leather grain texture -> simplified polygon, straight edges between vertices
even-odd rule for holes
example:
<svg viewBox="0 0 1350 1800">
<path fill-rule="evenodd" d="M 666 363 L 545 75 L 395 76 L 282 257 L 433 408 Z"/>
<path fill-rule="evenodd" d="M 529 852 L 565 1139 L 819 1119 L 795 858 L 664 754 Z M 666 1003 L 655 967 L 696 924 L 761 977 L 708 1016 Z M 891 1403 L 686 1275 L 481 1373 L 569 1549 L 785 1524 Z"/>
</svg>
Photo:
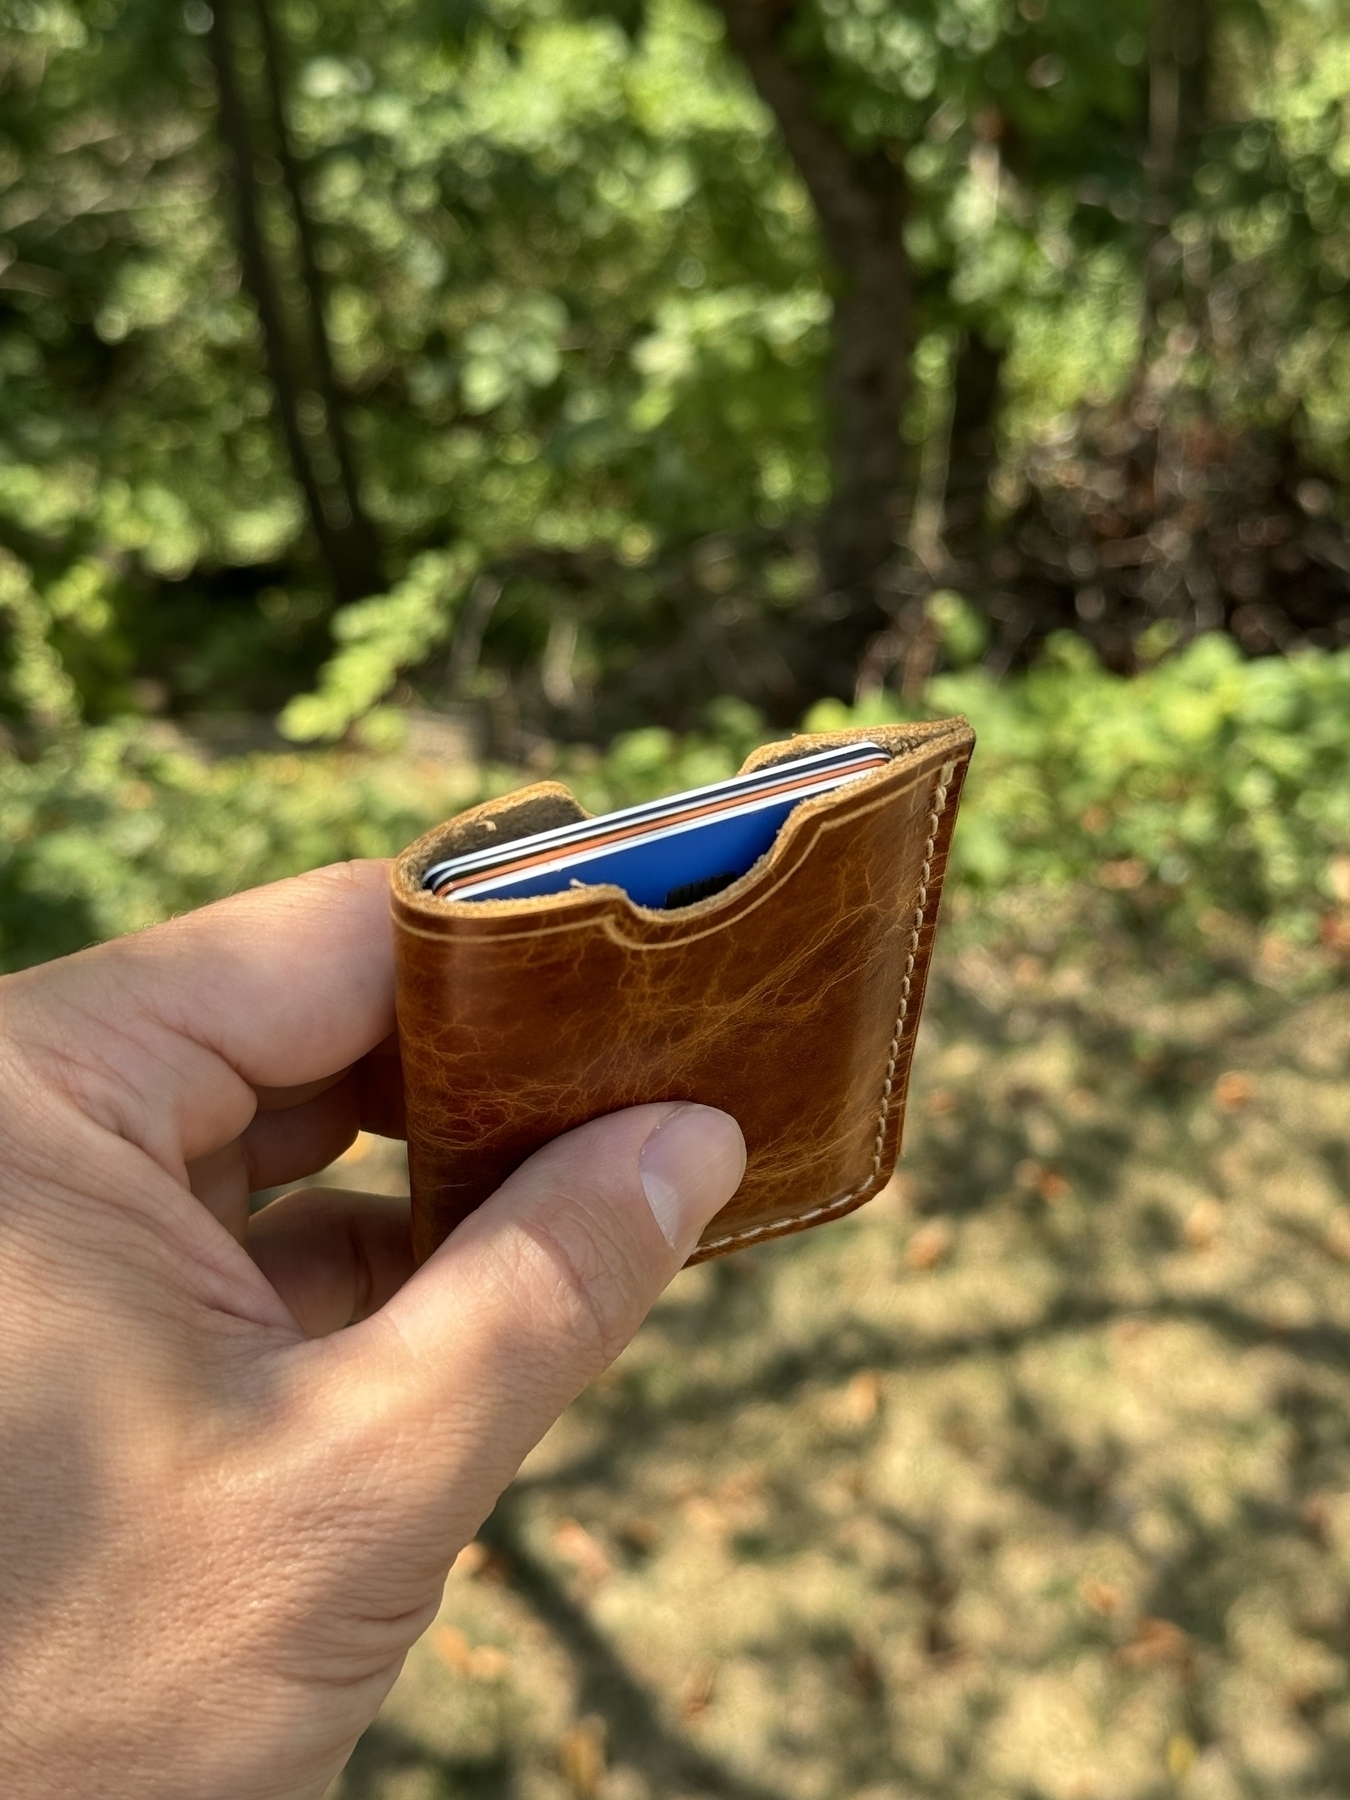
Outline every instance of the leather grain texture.
<svg viewBox="0 0 1350 1800">
<path fill-rule="evenodd" d="M 629 1105 L 671 1099 L 715 1104 L 739 1119 L 748 1147 L 743 1185 L 702 1236 L 694 1262 L 844 1215 L 887 1182 L 899 1152 L 907 1083 L 959 794 L 975 739 L 963 719 L 796 737 L 757 750 L 747 770 L 867 737 L 891 753 L 890 764 L 793 810 L 766 857 L 720 894 L 669 912 L 639 907 L 616 887 L 586 887 L 528 900 L 442 901 L 420 888 L 431 862 L 587 816 L 563 786 L 545 782 L 474 808 L 417 840 L 397 861 L 392 876 L 399 1028 L 405 1083 L 415 1251 L 423 1258 L 539 1146 L 589 1119 Z"/>
</svg>

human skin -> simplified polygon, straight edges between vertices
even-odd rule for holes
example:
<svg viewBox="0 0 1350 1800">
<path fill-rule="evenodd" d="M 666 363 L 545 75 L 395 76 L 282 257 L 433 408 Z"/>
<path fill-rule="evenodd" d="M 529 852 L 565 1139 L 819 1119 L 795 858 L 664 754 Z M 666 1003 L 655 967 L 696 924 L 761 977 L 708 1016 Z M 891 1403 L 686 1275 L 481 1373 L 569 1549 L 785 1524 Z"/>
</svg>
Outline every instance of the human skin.
<svg viewBox="0 0 1350 1800">
<path fill-rule="evenodd" d="M 248 1220 L 248 1194 L 323 1168 L 362 1128 L 397 1131 L 399 1109 L 386 867 L 372 861 L 335 867 L 220 903 L 144 933 L 0 981 L 0 1794 L 19 1800 L 298 1800 L 323 1794 L 388 1691 L 411 1644 L 435 1616 L 446 1572 L 528 1452 L 571 1399 L 618 1353 L 742 1175 L 745 1151 L 734 1121 L 706 1107 L 651 1105 L 592 1122 L 535 1155 L 416 1273 L 409 1254 L 406 1203 L 315 1188 L 284 1197 Z"/>
</svg>

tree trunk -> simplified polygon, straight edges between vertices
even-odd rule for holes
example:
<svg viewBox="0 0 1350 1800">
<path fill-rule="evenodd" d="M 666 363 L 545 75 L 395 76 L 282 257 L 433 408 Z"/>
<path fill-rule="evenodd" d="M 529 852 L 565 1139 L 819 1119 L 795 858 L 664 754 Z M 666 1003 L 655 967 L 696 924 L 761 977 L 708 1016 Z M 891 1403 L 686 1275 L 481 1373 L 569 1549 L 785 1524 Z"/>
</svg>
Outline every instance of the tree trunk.
<svg viewBox="0 0 1350 1800">
<path fill-rule="evenodd" d="M 230 0 L 214 0 L 208 38 L 218 89 L 220 129 L 231 164 L 236 196 L 239 252 L 244 284 L 256 308 L 262 335 L 265 364 L 274 394 L 278 424 L 295 479 L 301 490 L 322 561 L 337 604 L 344 604 L 375 591 L 371 568 L 363 564 L 351 514 L 341 494 L 329 494 L 301 423 L 300 404 L 304 386 L 286 324 L 281 289 L 264 232 L 254 141 L 238 67 Z"/>
<path fill-rule="evenodd" d="M 908 264 L 903 242 L 903 186 L 900 174 L 880 152 L 866 161 L 851 159 L 849 167 L 855 180 L 841 217 L 824 235 L 840 277 L 834 298 L 832 350 L 827 392 L 831 412 L 833 489 L 822 532 L 822 559 L 829 587 L 847 596 L 860 618 L 867 618 L 877 603 L 876 579 L 896 550 L 896 512 L 905 477 L 901 419 L 908 375 Z"/>
<path fill-rule="evenodd" d="M 321 398 L 337 466 L 347 520 L 342 529 L 352 567 L 351 579 L 367 593 L 384 589 L 379 540 L 361 499 L 355 456 L 346 421 L 346 400 L 336 376 L 326 317 L 326 286 L 319 261 L 314 225 L 305 202 L 303 174 L 292 141 L 286 115 L 284 58 L 269 0 L 254 0 L 259 25 L 272 130 L 295 225 L 316 387 Z"/>
<path fill-rule="evenodd" d="M 1147 138 L 1142 161 L 1150 188 L 1144 216 L 1150 230 L 1143 256 L 1144 277 L 1143 350 L 1146 359 L 1156 350 L 1159 314 L 1164 304 L 1185 282 L 1179 278 L 1179 248 L 1171 236 L 1171 225 L 1198 160 L 1203 135 L 1208 126 L 1212 21 L 1209 0 L 1171 0 L 1171 4 L 1157 6 L 1151 26 L 1147 72 Z"/>
<path fill-rule="evenodd" d="M 841 638 L 854 652 L 885 622 L 877 579 L 894 554 L 896 514 L 906 471 L 900 427 L 908 377 L 910 272 L 903 237 L 907 193 L 902 169 L 881 149 L 858 151 L 824 111 L 803 69 L 790 60 L 780 40 L 787 13 L 756 0 L 717 0 L 731 46 L 744 62 L 755 87 L 776 118 L 788 151 L 812 199 L 833 278 L 832 345 L 826 392 L 830 412 L 832 496 L 819 532 L 822 577 L 841 614 Z"/>
</svg>

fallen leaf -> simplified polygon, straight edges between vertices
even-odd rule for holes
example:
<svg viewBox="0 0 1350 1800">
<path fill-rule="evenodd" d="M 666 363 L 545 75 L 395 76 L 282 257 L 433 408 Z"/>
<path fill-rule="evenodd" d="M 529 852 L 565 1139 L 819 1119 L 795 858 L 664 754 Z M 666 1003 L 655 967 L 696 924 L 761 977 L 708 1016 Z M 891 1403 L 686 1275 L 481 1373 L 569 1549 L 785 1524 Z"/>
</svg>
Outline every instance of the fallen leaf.
<svg viewBox="0 0 1350 1800">
<path fill-rule="evenodd" d="M 1086 1579 L 1080 1584 L 1078 1592 L 1084 1603 L 1092 1610 L 1104 1616 L 1110 1616 L 1118 1610 L 1122 1598 L 1120 1590 L 1116 1585 L 1093 1579 Z"/>
<path fill-rule="evenodd" d="M 474 1680 L 485 1681 L 499 1680 L 509 1672 L 510 1658 L 501 1647 L 490 1645 L 473 1646 L 463 1632 L 454 1626 L 440 1625 L 428 1635 L 432 1648 L 442 1662 L 456 1673 Z"/>
<path fill-rule="evenodd" d="M 1241 1071 L 1230 1070 L 1223 1073 L 1216 1080 L 1213 1090 L 1214 1104 L 1222 1111 L 1232 1114 L 1239 1112 L 1251 1103 L 1256 1093 L 1256 1084 L 1251 1076 Z"/>
<path fill-rule="evenodd" d="M 1197 1250 L 1204 1250 L 1211 1247 L 1219 1235 L 1223 1224 L 1224 1212 L 1221 1203 L 1211 1195 L 1200 1200 L 1189 1212 L 1183 1226 L 1183 1235 L 1188 1245 Z"/>
<path fill-rule="evenodd" d="M 453 1626 L 441 1625 L 434 1628 L 429 1634 L 429 1641 L 433 1650 L 440 1660 L 457 1673 L 467 1674 L 471 1651 L 470 1643 L 464 1633 Z"/>
<path fill-rule="evenodd" d="M 486 1557 L 479 1572 L 479 1578 L 500 1586 L 508 1584 L 513 1576 L 513 1568 L 509 1558 L 505 1553 L 489 1546 Z"/>
<path fill-rule="evenodd" d="M 844 1392 L 843 1401 L 848 1421 L 861 1426 L 870 1423 L 876 1416 L 879 1406 L 881 1389 L 879 1377 L 874 1371 L 864 1370 L 855 1373 Z"/>
<path fill-rule="evenodd" d="M 686 1688 L 681 1708 L 684 1719 L 691 1722 L 706 1712 L 713 1699 L 717 1672 L 715 1666 L 708 1665 L 696 1671 Z"/>
<path fill-rule="evenodd" d="M 940 1087 L 929 1091 L 925 1101 L 925 1110 L 928 1116 L 935 1118 L 947 1116 L 956 1110 L 958 1102 L 957 1096 L 952 1090 Z"/>
<path fill-rule="evenodd" d="M 1187 1634 L 1171 1621 L 1154 1617 L 1146 1617 L 1140 1621 L 1135 1638 L 1118 1652 L 1119 1659 L 1126 1667 L 1138 1669 L 1170 1664 L 1181 1675 L 1190 1675 L 1193 1661 L 1191 1642 Z"/>
<path fill-rule="evenodd" d="M 471 1578 L 481 1573 L 489 1562 L 491 1553 L 485 1545 L 475 1539 L 463 1547 L 452 1565 L 451 1574 L 456 1577 Z"/>
<path fill-rule="evenodd" d="M 557 1523 L 553 1535 L 554 1548 L 562 1557 L 573 1565 L 586 1581 L 597 1585 L 612 1573 L 612 1563 L 600 1542 L 582 1525 L 574 1519 L 566 1518 Z"/>
<path fill-rule="evenodd" d="M 875 1418 L 880 1402 L 880 1379 L 874 1371 L 864 1370 L 856 1373 L 844 1388 L 828 1397 L 824 1408 L 827 1422 L 833 1426 L 845 1429 L 866 1427 Z"/>
<path fill-rule="evenodd" d="M 1037 1190 L 1044 1201 L 1053 1206 L 1069 1196 L 1072 1190 L 1068 1179 L 1057 1170 L 1047 1168 L 1043 1172 L 1037 1185 Z"/>
<path fill-rule="evenodd" d="M 692 1494 L 685 1499 L 681 1508 L 682 1514 L 686 1521 L 697 1530 L 713 1535 L 721 1535 L 728 1529 L 728 1522 L 724 1512 L 710 1498 L 702 1494 Z"/>
<path fill-rule="evenodd" d="M 595 1715 L 588 1715 L 563 1734 L 558 1743 L 558 1759 L 563 1776 L 577 1800 L 595 1800 L 606 1771 L 604 1721 Z"/>
<path fill-rule="evenodd" d="M 951 1243 L 951 1230 L 945 1220 L 935 1219 L 929 1221 L 918 1229 L 911 1238 L 905 1252 L 905 1262 L 914 1270 L 928 1270 L 936 1266 L 948 1253 Z"/>
<path fill-rule="evenodd" d="M 1128 857 L 1104 862 L 1098 868 L 1098 880 L 1103 887 L 1113 891 L 1127 891 L 1137 889 L 1144 884 L 1148 876 L 1147 866 L 1140 858 Z"/>
<path fill-rule="evenodd" d="M 1186 1733 L 1176 1732 L 1169 1738 L 1166 1751 L 1166 1761 L 1169 1772 L 1175 1779 L 1181 1779 L 1193 1766 L 1197 1759 L 1198 1751 L 1194 1742 Z"/>
</svg>

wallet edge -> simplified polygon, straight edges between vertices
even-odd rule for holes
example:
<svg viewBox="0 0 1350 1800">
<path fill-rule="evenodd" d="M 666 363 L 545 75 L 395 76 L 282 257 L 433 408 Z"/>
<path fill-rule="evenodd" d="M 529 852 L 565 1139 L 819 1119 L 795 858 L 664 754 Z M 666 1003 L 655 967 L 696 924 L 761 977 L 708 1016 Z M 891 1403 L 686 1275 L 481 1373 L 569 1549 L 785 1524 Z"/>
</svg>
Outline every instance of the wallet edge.
<svg viewBox="0 0 1350 1800">
<path fill-rule="evenodd" d="M 887 1185 L 899 1160 L 908 1092 L 908 1077 L 931 964 L 946 869 L 962 789 L 974 741 L 973 732 L 961 753 L 940 765 L 935 782 L 910 942 L 894 1026 L 881 1086 L 871 1172 L 857 1187 L 788 1217 L 746 1227 L 707 1241 L 701 1239 L 684 1266 L 689 1266 L 841 1218 L 865 1204 Z"/>
</svg>

